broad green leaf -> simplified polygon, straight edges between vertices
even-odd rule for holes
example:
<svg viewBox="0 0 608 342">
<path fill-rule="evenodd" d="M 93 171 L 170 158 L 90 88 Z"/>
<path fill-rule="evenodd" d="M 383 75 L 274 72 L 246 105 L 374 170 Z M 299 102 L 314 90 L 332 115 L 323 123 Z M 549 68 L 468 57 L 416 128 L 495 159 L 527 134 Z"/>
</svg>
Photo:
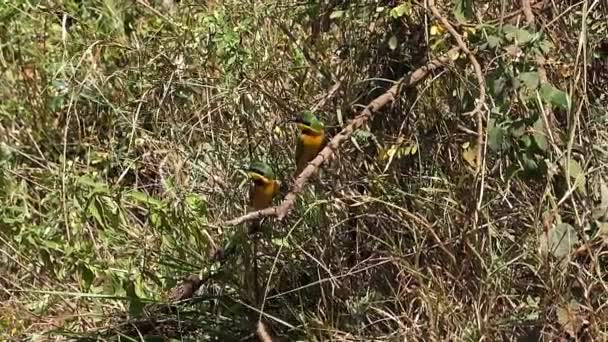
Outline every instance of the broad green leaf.
<svg viewBox="0 0 608 342">
<path fill-rule="evenodd" d="M 502 40 L 500 37 L 493 35 L 488 35 L 486 39 L 487 39 L 488 46 L 491 48 L 496 48 L 501 46 Z"/>
<path fill-rule="evenodd" d="M 543 119 L 539 117 L 536 121 L 533 126 L 534 131 L 533 133 L 533 137 L 536 143 L 536 144 L 542 151 L 547 152 L 549 148 L 549 145 L 547 137 L 547 132 Z"/>
<path fill-rule="evenodd" d="M 525 170 L 530 171 L 535 171 L 539 168 L 537 162 L 526 153 L 522 153 L 521 158 L 522 164 Z"/>
<path fill-rule="evenodd" d="M 568 110 L 570 106 L 570 100 L 567 94 L 564 92 L 547 83 L 543 83 L 540 88 L 540 96 L 544 101 L 560 108 L 564 110 Z"/>
<path fill-rule="evenodd" d="M 500 97 L 505 89 L 507 82 L 507 81 L 506 77 L 502 74 L 495 74 L 490 80 L 489 82 L 490 90 L 493 96 L 496 97 Z"/>
<path fill-rule="evenodd" d="M 585 172 L 581 166 L 576 160 L 570 159 L 568 162 L 562 161 L 562 166 L 565 170 L 567 165 L 570 178 L 573 182 L 572 186 L 582 193 L 582 194 L 586 194 L 586 187 L 585 189 L 586 181 Z"/>
<path fill-rule="evenodd" d="M 525 44 L 533 40 L 536 36 L 535 34 L 528 31 L 524 29 L 518 29 L 516 33 L 516 39 L 518 44 Z"/>
<path fill-rule="evenodd" d="M 405 2 L 391 9 L 390 12 L 391 17 L 392 17 L 396 19 L 401 17 L 406 14 L 410 14 L 411 12 L 411 3 L 407 2 Z"/>
<path fill-rule="evenodd" d="M 539 86 L 540 82 L 540 78 L 538 73 L 536 72 L 524 72 L 518 75 L 518 77 L 528 89 L 533 90 L 534 90 Z"/>
<path fill-rule="evenodd" d="M 99 225 L 101 227 L 105 227 L 105 222 L 102 216 L 103 210 L 103 206 L 97 198 L 93 198 L 89 204 L 87 208 L 88 213 L 92 216 Z"/>
<path fill-rule="evenodd" d="M 389 47 L 391 50 L 395 50 L 397 48 L 398 44 L 397 38 L 394 34 L 389 40 L 388 45 L 389 43 Z"/>
<path fill-rule="evenodd" d="M 504 32 L 507 39 L 512 40 L 515 38 L 516 34 L 519 29 L 516 26 L 509 24 L 503 26 L 503 32 Z"/>
<path fill-rule="evenodd" d="M 568 255 L 574 245 L 578 243 L 578 238 L 575 230 L 570 224 L 566 223 L 562 223 L 557 225 L 552 229 L 549 230 L 548 235 L 548 242 L 549 252 L 558 258 L 562 258 Z"/>
<path fill-rule="evenodd" d="M 545 54 L 550 53 L 553 48 L 553 44 L 551 41 L 544 39 L 546 40 L 542 40 L 539 44 L 540 51 Z"/>
<path fill-rule="evenodd" d="M 457 20 L 461 23 L 465 23 L 474 17 L 473 9 L 471 0 L 455 0 L 455 6 L 453 12 Z"/>
<path fill-rule="evenodd" d="M 494 126 L 496 127 L 491 127 L 488 131 L 488 145 L 493 151 L 498 152 L 503 150 L 503 145 L 505 133 L 503 128 L 499 126 Z"/>
</svg>

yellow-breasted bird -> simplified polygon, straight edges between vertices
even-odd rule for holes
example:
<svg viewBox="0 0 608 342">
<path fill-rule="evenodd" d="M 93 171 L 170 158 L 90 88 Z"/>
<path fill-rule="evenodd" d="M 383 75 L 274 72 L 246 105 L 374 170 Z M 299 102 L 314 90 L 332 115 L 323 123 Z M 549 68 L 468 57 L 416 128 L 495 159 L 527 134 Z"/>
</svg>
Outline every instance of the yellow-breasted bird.
<svg viewBox="0 0 608 342">
<path fill-rule="evenodd" d="M 273 198 L 279 190 L 279 183 L 272 168 L 268 165 L 262 162 L 254 162 L 249 167 L 247 171 L 249 176 L 252 180 L 252 184 L 250 190 L 250 206 L 255 210 L 260 210 L 269 207 L 272 203 Z M 250 234 L 259 231 L 261 221 L 258 221 L 253 223 L 250 229 Z"/>
<path fill-rule="evenodd" d="M 325 127 L 323 122 L 316 117 L 313 113 L 306 111 L 301 114 L 301 116 L 294 120 L 297 124 L 300 131 L 297 141 L 296 152 L 296 169 L 295 176 L 299 175 L 303 169 L 307 166 L 308 162 L 315 158 L 316 156 L 324 146 L 326 142 L 325 137 Z"/>
</svg>

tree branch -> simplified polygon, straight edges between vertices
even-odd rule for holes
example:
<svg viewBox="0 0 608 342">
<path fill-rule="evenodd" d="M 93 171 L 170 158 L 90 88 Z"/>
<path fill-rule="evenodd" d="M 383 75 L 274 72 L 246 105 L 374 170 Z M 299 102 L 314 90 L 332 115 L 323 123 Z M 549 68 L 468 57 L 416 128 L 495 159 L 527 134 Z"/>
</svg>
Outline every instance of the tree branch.
<svg viewBox="0 0 608 342">
<path fill-rule="evenodd" d="M 224 222 L 224 225 L 237 225 L 246 222 L 266 217 L 274 216 L 281 220 L 285 218 L 295 203 L 297 196 L 302 190 L 308 182 L 311 177 L 316 174 L 323 163 L 333 157 L 335 151 L 339 149 L 342 143 L 346 140 L 378 111 L 388 104 L 394 101 L 402 87 L 409 87 L 413 86 L 422 80 L 432 71 L 444 65 L 450 61 L 450 56 L 462 49 L 458 47 L 452 49 L 445 55 L 433 60 L 426 65 L 414 71 L 410 74 L 404 77 L 386 92 L 375 99 L 369 104 L 346 126 L 335 136 L 330 141 L 299 175 L 296 179 L 290 191 L 279 205 L 261 210 L 251 212 L 231 220 Z"/>
</svg>

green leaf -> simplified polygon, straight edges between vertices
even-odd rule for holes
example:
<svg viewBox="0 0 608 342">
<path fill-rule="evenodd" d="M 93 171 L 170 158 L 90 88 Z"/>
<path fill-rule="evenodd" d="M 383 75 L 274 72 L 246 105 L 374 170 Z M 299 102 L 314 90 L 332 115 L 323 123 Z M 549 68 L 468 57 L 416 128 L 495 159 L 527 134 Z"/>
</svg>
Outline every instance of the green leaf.
<svg viewBox="0 0 608 342">
<path fill-rule="evenodd" d="M 456 3 L 453 12 L 457 20 L 461 23 L 465 23 L 474 17 L 473 9 L 471 0 L 456 0 Z"/>
<path fill-rule="evenodd" d="M 570 224 L 566 223 L 562 223 L 557 225 L 553 229 L 549 230 L 548 235 L 548 242 L 549 252 L 558 258 L 562 258 L 569 255 L 570 251 L 575 244 L 578 243 L 578 238 L 575 230 Z"/>
<path fill-rule="evenodd" d="M 487 39 L 488 46 L 491 48 L 496 48 L 501 46 L 502 40 L 500 37 L 493 35 L 488 35 L 486 39 Z"/>
<path fill-rule="evenodd" d="M 402 17 L 402 16 L 411 12 L 411 3 L 407 2 L 399 5 L 395 7 L 390 10 L 390 16 L 395 19 Z"/>
<path fill-rule="evenodd" d="M 540 88 L 540 96 L 544 101 L 560 108 L 564 110 L 568 110 L 570 106 L 570 100 L 568 95 L 564 92 L 547 83 L 543 83 Z"/>
<path fill-rule="evenodd" d="M 397 38 L 394 34 L 389 40 L 388 45 L 389 43 L 389 47 L 391 50 L 395 50 L 397 48 L 398 44 Z"/>
<path fill-rule="evenodd" d="M 539 117 L 534 124 L 533 127 L 534 132 L 533 133 L 533 137 L 536 143 L 536 144 L 542 151 L 547 152 L 549 148 L 549 144 L 547 138 L 547 131 L 543 119 Z"/>
<path fill-rule="evenodd" d="M 81 276 L 84 283 L 84 288 L 89 288 L 91 285 L 95 277 L 95 275 L 90 269 L 90 268 L 85 265 L 81 265 Z"/>
<path fill-rule="evenodd" d="M 494 97 L 500 97 L 505 89 L 505 88 L 507 84 L 507 80 L 504 74 L 495 74 L 489 81 L 490 90 Z"/>
<path fill-rule="evenodd" d="M 536 36 L 535 34 L 528 31 L 524 29 L 518 29 L 516 33 L 516 39 L 518 44 L 525 44 L 533 40 Z"/>
<path fill-rule="evenodd" d="M 540 82 L 540 78 L 538 73 L 536 72 L 523 72 L 525 73 L 520 73 L 518 77 L 528 89 L 533 90 L 534 90 L 539 86 Z"/>
<path fill-rule="evenodd" d="M 488 131 L 488 145 L 493 151 L 498 152 L 503 150 L 503 144 L 504 140 L 505 132 L 503 128 L 499 126 L 494 126 L 496 127 L 491 127 Z"/>
<path fill-rule="evenodd" d="M 509 40 L 514 40 L 519 29 L 516 26 L 509 24 L 503 26 L 503 32 L 505 33 L 505 37 Z"/>
<path fill-rule="evenodd" d="M 157 208 L 162 208 L 163 206 L 163 202 L 145 193 L 137 191 L 131 191 L 127 193 L 127 197 L 128 197 L 135 201 L 140 203 L 145 204 L 156 207 Z"/>
<path fill-rule="evenodd" d="M 527 153 L 525 153 L 521 155 L 521 159 L 524 169 L 528 171 L 535 171 L 538 169 L 538 165 L 536 161 L 532 158 L 527 155 Z"/>
<path fill-rule="evenodd" d="M 103 206 L 102 204 L 96 197 L 92 199 L 87 208 L 87 212 L 92 216 L 99 225 L 100 227 L 104 228 L 105 226 L 105 221 L 102 216 L 103 210 Z"/>
<path fill-rule="evenodd" d="M 585 172 L 581 166 L 576 160 L 570 159 L 568 162 L 562 161 L 562 166 L 565 170 L 567 165 L 569 175 L 573 182 L 572 186 L 578 190 L 581 194 L 586 194 L 586 190 L 585 186 L 586 182 Z"/>
<path fill-rule="evenodd" d="M 84 186 L 90 187 L 93 188 L 93 192 L 95 193 L 102 194 L 108 194 L 110 193 L 110 189 L 108 188 L 107 184 L 100 182 L 99 182 L 92 178 L 88 176 L 82 176 L 78 178 L 78 183 Z"/>
<path fill-rule="evenodd" d="M 550 41 L 545 39 L 540 42 L 538 46 L 539 46 L 541 52 L 546 54 L 550 52 L 553 48 L 553 43 Z"/>
<path fill-rule="evenodd" d="M 330 19 L 335 19 L 343 17 L 344 13 L 344 11 L 340 10 L 336 11 L 335 11 L 330 14 Z"/>
</svg>

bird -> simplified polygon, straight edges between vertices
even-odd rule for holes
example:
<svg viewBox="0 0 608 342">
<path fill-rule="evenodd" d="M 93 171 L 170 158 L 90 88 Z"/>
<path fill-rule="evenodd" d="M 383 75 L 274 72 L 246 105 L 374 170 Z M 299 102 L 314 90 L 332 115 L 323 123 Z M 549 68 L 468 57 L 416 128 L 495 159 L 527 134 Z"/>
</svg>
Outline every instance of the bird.
<svg viewBox="0 0 608 342">
<path fill-rule="evenodd" d="M 247 171 L 248 175 L 252 181 L 249 194 L 250 198 L 250 206 L 255 210 L 259 210 L 264 209 L 270 206 L 274 197 L 279 192 L 279 183 L 273 170 L 268 164 L 261 162 L 254 162 L 248 167 Z M 250 226 L 250 233 L 255 233 L 259 231 L 262 222 L 258 220 Z"/>
<path fill-rule="evenodd" d="M 305 111 L 298 117 L 294 121 L 298 126 L 300 132 L 297 139 L 296 152 L 296 170 L 295 172 L 296 176 L 300 174 L 310 161 L 315 158 L 320 151 L 326 144 L 325 133 L 325 124 L 320 120 L 311 111 Z"/>
</svg>

